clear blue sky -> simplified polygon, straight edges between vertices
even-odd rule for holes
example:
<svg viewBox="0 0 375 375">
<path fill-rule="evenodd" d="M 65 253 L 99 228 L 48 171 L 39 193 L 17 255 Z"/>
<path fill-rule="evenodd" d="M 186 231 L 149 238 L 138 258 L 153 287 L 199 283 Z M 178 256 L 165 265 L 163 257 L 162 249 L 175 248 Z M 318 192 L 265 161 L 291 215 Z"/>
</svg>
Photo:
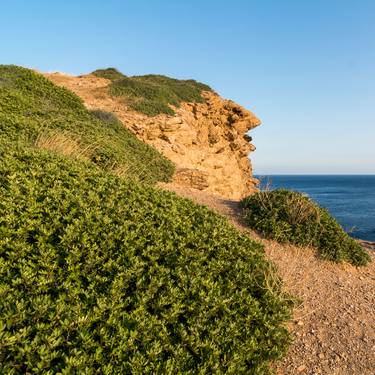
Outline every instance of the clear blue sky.
<svg viewBox="0 0 375 375">
<path fill-rule="evenodd" d="M 128 74 L 160 73 L 179 78 L 194 78 L 209 84 L 224 97 L 232 99 L 252 110 L 261 118 L 263 125 L 252 132 L 257 151 L 251 155 L 256 173 L 375 173 L 375 0 L 369 0 L 176 0 L 49 0 L 0 0 L 0 63 L 21 65 L 47 71 L 61 71 L 74 74 L 86 73 L 98 68 L 113 66 Z"/>
</svg>

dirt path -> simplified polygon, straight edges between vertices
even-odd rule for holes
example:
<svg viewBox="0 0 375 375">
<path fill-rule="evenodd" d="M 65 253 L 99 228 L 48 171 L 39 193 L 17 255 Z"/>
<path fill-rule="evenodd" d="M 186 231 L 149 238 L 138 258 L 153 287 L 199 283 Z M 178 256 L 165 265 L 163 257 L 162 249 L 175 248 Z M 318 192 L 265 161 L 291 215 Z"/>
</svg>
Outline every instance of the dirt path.
<svg viewBox="0 0 375 375">
<path fill-rule="evenodd" d="M 261 238 L 253 232 L 245 227 L 237 202 L 226 200 L 195 190 L 183 188 L 170 184 L 162 184 L 161 187 L 175 192 L 200 204 L 206 205 L 227 217 L 232 224 L 264 243 L 267 256 L 277 265 L 279 272 L 284 280 L 286 290 L 301 298 L 303 302 L 294 312 L 294 319 L 288 324 L 295 339 L 285 359 L 277 366 L 276 374 L 296 374 L 353 375 L 375 375 L 375 253 L 370 251 L 373 261 L 368 267 L 357 268 L 347 264 L 336 264 L 318 259 L 313 249 L 278 244 Z"/>
</svg>

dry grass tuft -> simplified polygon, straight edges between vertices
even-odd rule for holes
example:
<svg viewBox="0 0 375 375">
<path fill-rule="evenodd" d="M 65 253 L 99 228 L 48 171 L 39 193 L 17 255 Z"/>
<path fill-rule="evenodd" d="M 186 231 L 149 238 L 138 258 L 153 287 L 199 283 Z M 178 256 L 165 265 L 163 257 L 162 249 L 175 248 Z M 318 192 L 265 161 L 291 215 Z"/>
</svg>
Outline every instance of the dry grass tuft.
<svg viewBox="0 0 375 375">
<path fill-rule="evenodd" d="M 290 224 L 294 225 L 301 224 L 305 222 L 310 218 L 315 218 L 318 227 L 320 220 L 320 213 L 318 207 L 311 202 L 307 201 L 303 195 L 292 195 L 287 198 L 287 204 L 286 209 L 288 216 Z"/>
<path fill-rule="evenodd" d="M 93 153 L 96 147 L 93 145 L 83 147 L 78 138 L 67 132 L 43 132 L 45 133 L 40 133 L 35 141 L 35 146 L 39 148 L 55 152 L 62 155 L 76 158 L 80 159 L 89 160 Z"/>
<path fill-rule="evenodd" d="M 137 168 L 136 172 L 132 167 L 126 164 L 115 164 L 110 167 L 109 170 L 117 176 L 121 178 L 130 178 L 128 177 L 132 176 L 133 180 L 135 175 L 136 177 L 137 176 L 136 180 L 138 181 L 138 180 L 142 181 L 142 180 L 147 173 L 147 167 L 145 166 L 138 168 Z"/>
<path fill-rule="evenodd" d="M 75 158 L 82 160 L 91 160 L 97 148 L 96 145 L 83 146 L 78 137 L 68 132 L 43 132 L 45 133 L 40 133 L 34 143 L 36 147 L 54 152 L 58 154 Z M 117 176 L 121 178 L 127 178 L 137 176 L 137 180 L 142 180 L 147 174 L 147 167 L 138 168 L 137 171 L 129 165 L 123 163 L 123 164 L 114 163 L 106 166 L 106 169 L 110 171 Z"/>
</svg>

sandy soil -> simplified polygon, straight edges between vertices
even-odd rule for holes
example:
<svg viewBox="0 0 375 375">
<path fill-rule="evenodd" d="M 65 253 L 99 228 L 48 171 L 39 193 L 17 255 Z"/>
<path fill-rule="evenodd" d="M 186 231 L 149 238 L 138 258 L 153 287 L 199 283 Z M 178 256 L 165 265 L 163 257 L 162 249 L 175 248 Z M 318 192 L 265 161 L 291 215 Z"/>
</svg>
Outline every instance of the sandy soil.
<svg viewBox="0 0 375 375">
<path fill-rule="evenodd" d="M 247 234 L 261 241 L 264 245 L 268 258 L 275 263 L 284 281 L 285 290 L 300 298 L 303 303 L 295 309 L 293 319 L 288 325 L 294 337 L 294 341 L 285 359 L 276 366 L 276 374 L 292 374 L 357 375 L 375 375 L 375 251 L 368 250 L 374 261 L 367 267 L 357 268 L 348 264 L 335 264 L 321 260 L 313 249 L 284 245 L 260 238 L 257 234 L 245 227 L 237 201 L 226 200 L 197 190 L 184 188 L 171 184 L 161 184 L 161 188 L 173 191 L 179 195 L 189 198 L 198 203 L 206 205 L 227 217 L 231 223 Z"/>
</svg>

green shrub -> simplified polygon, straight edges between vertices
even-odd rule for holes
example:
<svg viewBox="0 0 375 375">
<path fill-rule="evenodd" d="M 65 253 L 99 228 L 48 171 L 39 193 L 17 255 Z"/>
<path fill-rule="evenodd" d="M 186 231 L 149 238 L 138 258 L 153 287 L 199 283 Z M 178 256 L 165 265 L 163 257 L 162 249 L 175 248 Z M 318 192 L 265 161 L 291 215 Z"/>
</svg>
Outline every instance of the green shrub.
<svg viewBox="0 0 375 375">
<path fill-rule="evenodd" d="M 107 169 L 120 168 L 127 171 L 127 177 L 150 183 L 158 181 L 168 181 L 174 172 L 174 165 L 153 148 L 140 141 L 119 122 L 114 115 L 110 116 L 101 114 L 97 111 L 91 112 L 85 108 L 81 99 L 68 90 L 57 86 L 42 76 L 30 70 L 21 67 L 0 65 L 0 138 L 16 141 L 22 141 L 28 144 L 35 142 L 39 135 L 62 132 L 66 137 L 69 133 L 74 140 L 78 140 L 83 149 L 90 149 L 95 150 L 95 156 L 92 161 L 100 160 L 100 165 Z"/>
<path fill-rule="evenodd" d="M 91 114 L 96 118 L 100 120 L 105 123 L 114 123 L 119 121 L 116 116 L 113 113 L 98 109 L 94 109 L 96 110 L 91 110 Z"/>
<path fill-rule="evenodd" d="M 153 116 L 163 113 L 171 115 L 175 113 L 171 106 L 179 107 L 181 102 L 195 102 L 200 103 L 204 101 L 201 94 L 203 90 L 208 91 L 212 91 L 210 87 L 194 80 L 179 80 L 160 75 L 147 75 L 141 76 L 125 77 L 121 79 L 114 80 L 109 87 L 111 95 L 124 97 L 128 105 L 133 109 L 148 115 Z"/>
<path fill-rule="evenodd" d="M 261 245 L 236 231 L 226 220 L 205 208 L 166 192 L 126 181 L 106 172 L 89 162 L 81 162 L 42 150 L 17 147 L 15 143 L 0 141 L 0 361 L 3 373 L 12 374 L 213 374 L 266 374 L 269 360 L 280 358 L 289 340 L 287 332 L 282 323 L 289 315 L 289 304 L 280 290 L 280 284 L 272 267 L 265 259 Z"/>
<path fill-rule="evenodd" d="M 304 246 L 311 245 L 316 247 L 323 258 L 338 262 L 344 260 L 356 265 L 366 265 L 370 259 L 366 251 L 352 238 L 347 234 L 335 219 L 331 216 L 327 210 L 319 206 L 307 197 L 299 193 L 281 189 L 279 190 L 260 192 L 245 198 L 241 203 L 245 211 L 246 219 L 249 226 L 261 232 L 265 237 L 274 239 L 279 242 L 289 242 L 295 244 Z"/>
<path fill-rule="evenodd" d="M 116 69 L 114 68 L 108 68 L 104 69 L 98 69 L 91 73 L 92 74 L 98 77 L 108 79 L 112 81 L 126 77 L 125 75 L 124 75 Z"/>
</svg>

